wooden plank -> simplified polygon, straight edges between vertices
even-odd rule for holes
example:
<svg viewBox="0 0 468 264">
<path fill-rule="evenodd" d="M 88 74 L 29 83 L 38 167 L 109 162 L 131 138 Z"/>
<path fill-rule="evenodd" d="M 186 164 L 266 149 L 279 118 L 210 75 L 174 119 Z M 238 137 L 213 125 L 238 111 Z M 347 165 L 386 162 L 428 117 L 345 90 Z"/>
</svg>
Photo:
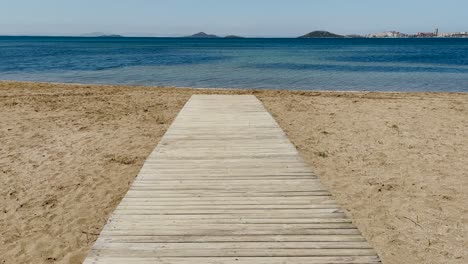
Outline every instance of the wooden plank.
<svg viewBox="0 0 468 264">
<path fill-rule="evenodd" d="M 167 242 L 159 243 L 144 243 L 132 242 L 134 243 L 122 242 L 119 243 L 114 241 L 111 243 L 103 241 L 99 248 L 103 249 L 124 250 L 130 249 L 150 251 L 151 250 L 195 250 L 197 249 L 204 250 L 208 248 L 211 250 L 224 250 L 237 249 L 241 250 L 260 249 L 371 249 L 368 243 L 362 241 L 354 242 L 346 242 L 342 241 L 336 242 L 297 242 L 293 243 L 285 242 L 253 242 L 249 241 L 233 242 L 216 242 L 198 243 L 194 242 L 182 243 L 171 243 Z"/>
<path fill-rule="evenodd" d="M 145 264 L 149 263 L 168 264 L 196 264 L 200 263 L 207 264 L 284 264 L 370 264 L 381 263 L 377 256 L 349 256 L 341 257 L 343 256 L 333 257 L 328 256 L 326 257 L 278 257 L 274 258 L 268 257 L 224 257 L 184 258 L 139 257 L 122 257 L 102 256 L 94 257 L 90 256 L 85 262 L 85 264 Z"/>
<path fill-rule="evenodd" d="M 196 95 L 190 99 L 147 160 L 127 194 L 112 215 L 84 263 L 163 263 L 170 264 L 217 263 L 267 264 L 362 263 L 381 263 L 377 255 L 319 180 L 308 167 L 271 116 L 254 96 L 212 96 Z"/>
<path fill-rule="evenodd" d="M 261 215 L 255 214 L 241 214 L 243 215 L 235 214 L 187 214 L 189 213 L 181 214 L 114 214 L 110 220 L 111 222 L 113 219 L 130 218 L 140 218 L 160 220 L 161 219 L 171 219 L 175 220 L 180 219 L 195 219 L 199 220 L 206 219 L 239 219 L 243 220 L 262 219 L 272 219 L 276 220 L 281 219 L 295 219 L 299 220 L 308 219 L 318 219 L 322 218 L 329 219 L 347 219 L 345 214 L 341 212 L 329 213 L 314 213 L 312 217 L 312 215 L 307 215 L 299 214 L 301 215 L 290 214 L 284 215 L 274 213 L 266 213 Z"/>
<path fill-rule="evenodd" d="M 212 235 L 214 234 L 218 236 L 225 235 L 353 235 L 360 234 L 359 230 L 355 229 L 305 229 L 291 228 L 269 229 L 247 229 L 249 228 L 242 229 L 228 228 L 210 229 L 209 226 L 203 229 L 195 229 L 188 226 L 187 228 L 167 229 L 162 230 L 150 228 L 136 230 L 132 228 L 113 229 L 110 227 L 102 231 L 101 233 L 107 236 L 116 235 L 120 236 L 123 235 L 142 236 L 146 235 L 153 236 L 157 235 L 166 236 L 172 236 L 176 235 L 183 236 L 195 236 Z"/>
<path fill-rule="evenodd" d="M 315 249 L 311 248 L 301 249 L 294 248 L 280 249 L 264 249 L 260 248 L 246 249 L 229 249 L 211 249 L 207 247 L 199 249 L 145 249 L 141 246 L 140 248 L 116 249 L 107 249 L 105 248 L 95 249 L 91 251 L 91 255 L 101 256 L 102 255 L 107 255 L 117 257 L 125 257 L 129 256 L 142 257 L 289 257 L 334 256 L 375 256 L 375 251 L 371 249 L 349 249 L 345 248 L 333 249 Z"/>
<path fill-rule="evenodd" d="M 157 220 L 158 224 L 163 226 L 176 225 L 192 225 L 203 224 L 207 225 L 220 224 L 228 225 L 233 224 L 257 224 L 261 225 L 280 224 L 300 224 L 323 223 L 351 223 L 351 219 L 341 218 L 318 218 L 296 219 L 273 219 L 265 218 L 249 219 L 235 218 L 213 219 L 199 218 L 201 219 L 172 219 L 174 218 L 166 219 L 161 218 Z M 141 224 L 142 223 L 155 223 L 155 218 L 139 217 L 126 217 L 122 216 L 120 217 L 115 217 L 112 219 L 112 223 L 120 222 L 127 223 L 129 222 Z"/>
<path fill-rule="evenodd" d="M 235 242 L 315 242 L 364 242 L 366 241 L 360 234 L 356 235 L 236 235 L 238 236 L 231 235 L 213 236 L 215 235 L 192 236 L 160 236 L 162 235 L 152 236 L 148 235 L 142 236 L 134 236 L 126 234 L 121 236 L 115 235 L 109 236 L 101 235 L 96 243 L 154 243 L 212 243 Z"/>
</svg>

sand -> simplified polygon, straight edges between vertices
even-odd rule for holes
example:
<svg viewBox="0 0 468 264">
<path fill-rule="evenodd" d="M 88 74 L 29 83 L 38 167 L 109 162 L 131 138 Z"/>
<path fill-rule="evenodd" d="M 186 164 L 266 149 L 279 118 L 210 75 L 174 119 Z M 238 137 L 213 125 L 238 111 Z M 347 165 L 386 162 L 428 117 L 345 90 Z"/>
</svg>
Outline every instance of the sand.
<svg viewBox="0 0 468 264">
<path fill-rule="evenodd" d="M 198 93 L 253 93 L 262 101 L 336 198 L 377 251 L 385 263 L 468 263 L 468 133 L 468 94 L 442 93 L 370 93 L 198 90 L 194 89 L 0 82 L 0 249 L 0 263 L 81 263 L 109 216 L 122 198 L 147 157 L 191 94 Z"/>
</svg>

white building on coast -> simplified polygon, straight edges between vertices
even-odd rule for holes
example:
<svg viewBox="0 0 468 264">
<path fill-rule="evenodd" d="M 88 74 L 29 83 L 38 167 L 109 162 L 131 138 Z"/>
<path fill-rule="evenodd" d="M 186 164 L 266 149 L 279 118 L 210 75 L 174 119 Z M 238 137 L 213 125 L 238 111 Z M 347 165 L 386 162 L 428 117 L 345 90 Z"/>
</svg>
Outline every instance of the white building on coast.
<svg viewBox="0 0 468 264">
<path fill-rule="evenodd" d="M 397 31 L 384 31 L 386 32 L 374 33 L 367 35 L 367 37 L 372 38 L 398 38 L 407 37 L 407 35 Z"/>
</svg>

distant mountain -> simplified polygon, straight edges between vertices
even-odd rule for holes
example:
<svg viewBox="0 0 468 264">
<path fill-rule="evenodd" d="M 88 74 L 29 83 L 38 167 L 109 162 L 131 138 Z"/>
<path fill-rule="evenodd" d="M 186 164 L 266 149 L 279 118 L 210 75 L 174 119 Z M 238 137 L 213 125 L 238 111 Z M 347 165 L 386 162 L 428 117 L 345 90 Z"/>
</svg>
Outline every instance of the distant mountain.
<svg viewBox="0 0 468 264">
<path fill-rule="evenodd" d="M 229 36 L 225 36 L 225 38 L 244 38 L 244 37 L 233 35 L 227 35 Z"/>
<path fill-rule="evenodd" d="M 300 37 L 298 38 L 344 38 L 344 36 L 335 34 L 327 31 L 314 31 Z"/>
<path fill-rule="evenodd" d="M 82 37 L 123 37 L 123 36 L 115 34 L 107 34 L 99 32 L 94 32 L 92 33 L 88 33 L 80 35 Z"/>
<path fill-rule="evenodd" d="M 186 37 L 191 38 L 221 38 L 218 36 L 210 34 L 206 34 L 205 32 L 200 32 L 193 35 L 189 36 Z"/>
</svg>

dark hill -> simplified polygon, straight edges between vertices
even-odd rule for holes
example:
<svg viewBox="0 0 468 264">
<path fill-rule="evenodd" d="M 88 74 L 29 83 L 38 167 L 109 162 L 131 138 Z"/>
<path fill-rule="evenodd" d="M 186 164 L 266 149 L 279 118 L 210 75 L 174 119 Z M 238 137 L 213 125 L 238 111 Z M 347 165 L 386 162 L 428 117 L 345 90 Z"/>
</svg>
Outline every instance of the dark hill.
<svg viewBox="0 0 468 264">
<path fill-rule="evenodd" d="M 91 33 L 88 33 L 80 35 L 82 37 L 97 37 L 110 38 L 119 37 L 123 37 L 122 35 L 112 34 L 107 34 L 99 32 L 95 32 Z"/>
<path fill-rule="evenodd" d="M 344 38 L 344 36 L 336 34 L 326 31 L 314 31 L 300 37 L 298 38 Z"/>
<path fill-rule="evenodd" d="M 215 35 L 209 34 L 204 33 L 206 32 L 200 32 L 193 35 L 187 37 L 190 38 L 218 38 L 220 37 Z"/>
</svg>

